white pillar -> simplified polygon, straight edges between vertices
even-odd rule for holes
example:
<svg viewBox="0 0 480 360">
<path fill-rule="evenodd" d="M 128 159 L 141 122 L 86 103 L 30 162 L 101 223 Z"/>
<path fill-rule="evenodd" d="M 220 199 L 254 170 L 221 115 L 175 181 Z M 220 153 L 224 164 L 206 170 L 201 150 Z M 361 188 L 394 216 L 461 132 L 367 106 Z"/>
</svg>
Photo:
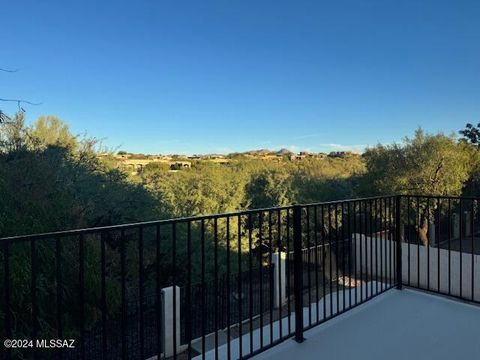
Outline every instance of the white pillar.
<svg viewBox="0 0 480 360">
<path fill-rule="evenodd" d="M 274 307 L 277 308 L 281 307 L 286 301 L 287 296 L 286 291 L 286 252 L 280 252 L 280 254 L 276 253 L 272 254 L 273 273 L 274 293 Z"/>
<path fill-rule="evenodd" d="M 163 303 L 162 315 L 163 323 L 163 341 L 164 357 L 172 357 L 174 353 L 174 322 L 175 320 L 176 334 L 176 349 L 178 354 L 181 347 L 180 340 L 181 329 L 180 314 L 180 288 L 177 286 L 173 286 L 162 289 Z M 175 290 L 175 303 L 176 308 L 175 310 L 176 314 L 175 316 L 173 307 L 174 301 L 174 288 Z"/>
</svg>

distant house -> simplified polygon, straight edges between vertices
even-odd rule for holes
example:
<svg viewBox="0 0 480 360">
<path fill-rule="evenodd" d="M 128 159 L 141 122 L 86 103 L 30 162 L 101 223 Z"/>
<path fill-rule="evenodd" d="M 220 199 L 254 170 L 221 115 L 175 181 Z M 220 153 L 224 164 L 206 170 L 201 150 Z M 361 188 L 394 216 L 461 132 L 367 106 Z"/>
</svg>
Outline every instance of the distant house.
<svg viewBox="0 0 480 360">
<path fill-rule="evenodd" d="M 178 170 L 187 168 L 191 168 L 191 162 L 183 161 L 175 161 L 170 164 L 170 169 L 173 170 Z"/>
<path fill-rule="evenodd" d="M 334 152 L 330 152 L 328 156 L 332 158 L 342 158 L 350 154 L 350 152 L 342 151 L 338 151 Z"/>
<path fill-rule="evenodd" d="M 114 159 L 120 160 L 129 159 L 130 157 L 130 155 L 128 154 L 118 154 L 114 156 L 116 158 Z"/>
<path fill-rule="evenodd" d="M 314 159 L 321 159 L 325 158 L 325 154 L 321 153 L 312 153 L 304 151 L 302 151 L 297 154 L 293 154 L 293 152 L 289 157 L 289 158 L 291 161 L 295 160 Z"/>
</svg>

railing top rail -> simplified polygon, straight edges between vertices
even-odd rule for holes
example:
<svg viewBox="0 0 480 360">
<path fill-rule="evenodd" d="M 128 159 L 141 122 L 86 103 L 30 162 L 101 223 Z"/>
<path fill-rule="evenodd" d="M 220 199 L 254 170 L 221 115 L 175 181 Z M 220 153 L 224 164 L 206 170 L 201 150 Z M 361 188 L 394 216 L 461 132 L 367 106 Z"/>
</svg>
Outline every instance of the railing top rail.
<svg viewBox="0 0 480 360">
<path fill-rule="evenodd" d="M 3 241 L 26 240 L 72 236 L 97 232 L 133 229 L 133 228 L 186 222 L 207 220 L 230 217 L 240 216 L 262 212 L 284 210 L 292 209 L 296 206 L 307 207 L 321 206 L 364 201 L 379 199 L 391 198 L 397 196 L 415 198 L 430 198 L 439 199 L 437 198 L 454 199 L 477 200 L 480 198 L 470 197 L 438 196 L 432 195 L 386 195 L 384 196 L 377 196 L 349 199 L 310 203 L 289 205 L 287 206 L 251 209 L 232 212 L 185 217 L 174 218 L 122 224 L 98 227 L 94 227 L 51 232 L 4 237 L 0 238 L 0 242 Z"/>
<path fill-rule="evenodd" d="M 348 203 L 360 201 L 366 201 L 380 199 L 393 198 L 398 195 L 378 195 L 380 196 L 376 196 L 359 198 L 340 200 L 329 201 L 310 203 L 298 204 L 299 206 L 306 207 L 310 207 L 335 204 Z"/>
<path fill-rule="evenodd" d="M 195 221 L 209 220 L 217 218 L 232 217 L 245 215 L 268 211 L 274 211 L 292 209 L 294 205 L 287 206 L 266 208 L 251 209 L 234 212 L 228 212 L 224 213 L 203 215 L 187 217 L 182 217 L 158 220 L 112 225 L 79 229 L 74 229 L 62 231 L 51 232 L 32 234 L 13 236 L 0 238 L 0 241 L 13 240 L 25 240 L 47 238 L 53 238 L 61 236 L 71 236 L 96 232 L 120 230 L 124 230 L 141 227 L 160 225 L 166 225 L 168 224 Z"/>
<path fill-rule="evenodd" d="M 437 199 L 441 199 L 460 200 L 480 200 L 480 197 L 457 196 L 437 195 L 432 195 L 412 194 L 403 194 L 398 196 L 408 198 L 416 198 Z"/>
</svg>

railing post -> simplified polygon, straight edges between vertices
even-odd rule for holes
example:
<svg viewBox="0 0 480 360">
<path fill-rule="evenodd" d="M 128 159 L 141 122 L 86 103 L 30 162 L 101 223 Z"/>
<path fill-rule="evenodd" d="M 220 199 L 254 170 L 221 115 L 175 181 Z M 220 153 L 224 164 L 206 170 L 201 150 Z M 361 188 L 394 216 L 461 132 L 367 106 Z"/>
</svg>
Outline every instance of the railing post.
<svg viewBox="0 0 480 360">
<path fill-rule="evenodd" d="M 402 276 L 402 256 L 401 221 L 401 196 L 398 194 L 395 198 L 395 229 L 396 251 L 396 273 L 397 289 L 401 290 L 403 281 Z"/>
<path fill-rule="evenodd" d="M 162 302 L 163 306 L 162 310 L 163 328 L 163 332 L 162 347 L 164 355 L 167 358 L 173 357 L 179 352 L 183 351 L 184 347 L 180 346 L 181 337 L 180 306 L 180 287 L 176 286 L 172 286 L 162 289 Z"/>
<path fill-rule="evenodd" d="M 274 308 L 278 309 L 282 307 L 287 300 L 286 289 L 286 259 L 287 257 L 285 252 L 280 252 L 272 254 L 273 274 L 273 298 Z"/>
<path fill-rule="evenodd" d="M 301 222 L 302 212 L 301 206 L 295 205 L 293 208 L 293 227 L 294 273 L 294 288 L 295 310 L 295 340 L 300 343 L 304 341 L 303 332 L 303 270 L 302 247 L 302 229 Z"/>
</svg>

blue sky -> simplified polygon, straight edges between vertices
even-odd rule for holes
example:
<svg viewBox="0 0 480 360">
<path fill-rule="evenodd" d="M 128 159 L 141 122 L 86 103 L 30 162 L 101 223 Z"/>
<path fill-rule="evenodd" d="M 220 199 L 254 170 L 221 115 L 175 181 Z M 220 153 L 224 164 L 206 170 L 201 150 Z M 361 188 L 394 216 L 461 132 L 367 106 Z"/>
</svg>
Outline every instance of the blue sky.
<svg viewBox="0 0 480 360">
<path fill-rule="evenodd" d="M 3 0 L 1 7 L 2 18 L 0 67 L 21 69 L 15 73 L 0 73 L 0 98 L 22 98 L 42 102 L 41 106 L 25 106 L 29 122 L 43 114 L 55 114 L 69 123 L 73 131 L 101 138 L 108 147 L 148 153 L 198 153 L 244 151 L 249 149 L 289 147 L 294 150 L 328 151 L 339 149 L 361 150 L 364 146 L 399 141 L 420 126 L 429 131 L 456 132 L 468 122 L 480 122 L 480 1 L 363 0 L 317 1 L 226 1 L 161 1 L 155 0 L 117 1 Z M 17 105 L 0 103 L 0 109 L 12 113 Z"/>
</svg>

